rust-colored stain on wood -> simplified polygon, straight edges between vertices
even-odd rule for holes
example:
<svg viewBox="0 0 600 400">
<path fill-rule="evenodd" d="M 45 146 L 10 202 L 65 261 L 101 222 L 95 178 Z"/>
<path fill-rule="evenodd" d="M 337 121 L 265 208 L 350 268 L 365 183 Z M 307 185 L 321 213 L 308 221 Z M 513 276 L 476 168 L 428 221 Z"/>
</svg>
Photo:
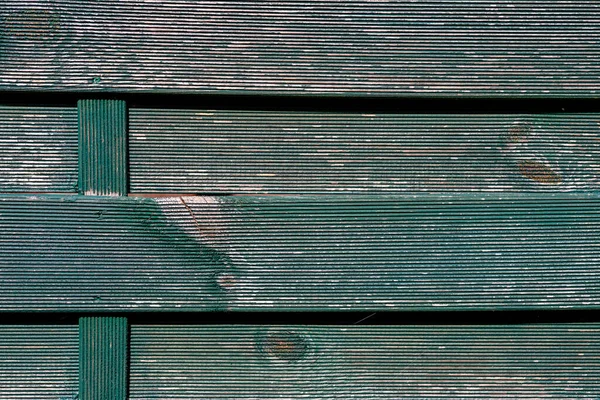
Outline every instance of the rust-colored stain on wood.
<svg viewBox="0 0 600 400">
<path fill-rule="evenodd" d="M 536 161 L 521 161 L 519 165 L 520 172 L 526 177 L 540 183 L 544 184 L 548 184 L 555 185 L 560 184 L 562 180 L 559 173 L 552 170 L 549 166 L 542 162 Z"/>
</svg>

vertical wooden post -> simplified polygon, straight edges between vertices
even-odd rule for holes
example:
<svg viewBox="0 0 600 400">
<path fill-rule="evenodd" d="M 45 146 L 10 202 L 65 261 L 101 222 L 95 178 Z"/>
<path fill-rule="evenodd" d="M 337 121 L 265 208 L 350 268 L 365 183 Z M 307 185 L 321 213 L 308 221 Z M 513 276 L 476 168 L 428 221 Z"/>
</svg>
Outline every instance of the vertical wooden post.
<svg viewBox="0 0 600 400">
<path fill-rule="evenodd" d="M 78 104 L 79 158 L 79 193 L 84 195 L 111 196 L 126 196 L 128 191 L 127 156 L 127 115 L 125 102 L 116 100 L 80 100 Z M 79 400 L 126 400 L 128 395 L 128 320 L 123 317 L 82 317 L 79 321 Z"/>
<path fill-rule="evenodd" d="M 79 321 L 79 400 L 123 400 L 127 399 L 128 385 L 128 325 L 127 318 L 121 317 L 82 317 Z"/>
<path fill-rule="evenodd" d="M 114 100 L 79 100 L 78 106 L 79 154 L 79 192 L 85 195 L 122 196 L 127 194 L 127 122 L 126 105 L 124 101 Z"/>
</svg>

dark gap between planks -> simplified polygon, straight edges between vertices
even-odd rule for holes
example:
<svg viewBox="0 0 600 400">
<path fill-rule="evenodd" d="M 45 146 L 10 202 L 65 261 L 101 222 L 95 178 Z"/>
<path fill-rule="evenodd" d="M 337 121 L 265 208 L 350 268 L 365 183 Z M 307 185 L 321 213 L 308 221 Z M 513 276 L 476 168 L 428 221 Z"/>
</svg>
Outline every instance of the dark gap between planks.
<svg viewBox="0 0 600 400">
<path fill-rule="evenodd" d="M 349 113 L 440 114 L 504 114 L 582 112 L 598 112 L 600 108 L 600 99 L 576 99 L 572 98 L 536 99 L 521 98 L 517 99 L 470 98 L 466 97 L 438 98 L 385 97 L 371 96 L 365 97 L 325 96 L 231 95 L 199 95 L 162 93 L 132 93 L 80 92 L 72 93 L 66 92 L 30 91 L 26 92 L 16 91 L 0 91 L 0 105 L 55 106 L 76 106 L 78 99 L 103 99 L 126 100 L 128 107 L 140 108 L 179 109 L 242 110 L 255 111 L 304 111 Z"/>
<path fill-rule="evenodd" d="M 600 322 L 600 315 L 596 309 L 588 310 L 484 311 L 370 312 L 347 312 L 343 311 L 329 312 L 158 312 L 154 311 L 111 313 L 85 312 L 55 313 L 17 312 L 0 314 L 0 325 L 43 325 L 47 324 L 60 325 L 76 325 L 81 316 L 114 316 L 127 317 L 130 325 L 311 325 L 336 325 L 341 326 L 364 325 L 392 325 L 396 326 L 413 325 L 507 325 L 549 323 L 589 323 Z"/>
</svg>

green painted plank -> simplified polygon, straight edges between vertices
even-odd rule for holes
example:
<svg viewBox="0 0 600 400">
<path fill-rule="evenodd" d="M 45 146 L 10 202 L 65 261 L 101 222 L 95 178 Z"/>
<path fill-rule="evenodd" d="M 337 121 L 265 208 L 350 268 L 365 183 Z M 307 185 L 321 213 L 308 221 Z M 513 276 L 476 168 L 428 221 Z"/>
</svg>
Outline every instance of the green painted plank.
<svg viewBox="0 0 600 400">
<path fill-rule="evenodd" d="M 84 317 L 79 319 L 79 400 L 126 400 L 128 387 L 128 340 L 129 340 L 127 319 L 120 317 Z"/>
<path fill-rule="evenodd" d="M 600 305 L 600 250 L 598 232 L 600 225 L 600 196 L 589 194 L 472 194 L 459 195 L 200 197 L 148 199 L 143 198 L 8 196 L 0 197 L 0 310 L 263 310 L 500 310 L 517 309 L 596 308 Z"/>
<path fill-rule="evenodd" d="M 134 91 L 155 92 L 415 96 L 550 97 L 598 97 L 600 93 L 600 5 L 597 1 L 499 0 L 464 1 L 460 0 L 382 1 L 354 0 L 342 2 L 336 0 L 263 2 L 258 0 L 241 2 L 164 0 L 159 2 L 107 0 L 84 2 L 76 0 L 31 1 L 5 0 L 0 7 L 0 89 L 63 91 Z"/>
<path fill-rule="evenodd" d="M 0 193 L 15 192 L 34 192 L 75 193 L 77 189 L 77 117 L 75 108 L 55 107 L 36 107 L 0 106 Z"/>
<path fill-rule="evenodd" d="M 124 101 L 110 100 L 80 100 L 78 104 L 79 142 L 79 192 L 86 195 L 118 196 L 127 194 L 127 125 L 126 106 Z"/>
<path fill-rule="evenodd" d="M 446 191 L 547 191 L 600 190 L 600 114 L 486 115 L 345 114 L 323 113 L 146 109 L 130 109 L 130 143 L 131 192 L 143 193 L 288 193 Z"/>
<path fill-rule="evenodd" d="M 556 324 L 552 325 L 471 326 L 213 326 L 132 326 L 131 351 L 131 399 L 298 399 L 463 399 L 520 398 L 593 399 L 600 393 L 600 324 Z"/>
<path fill-rule="evenodd" d="M 220 293 L 214 281 L 214 275 L 220 264 L 214 251 L 191 237 L 169 218 L 189 217 L 189 213 L 184 206 L 166 207 L 168 218 L 163 212 L 161 204 L 152 200 L 112 197 L 80 196 L 65 197 L 11 196 L 0 198 L 0 306 L 0 310 L 118 310 L 179 309 L 212 309 L 218 305 L 216 299 Z"/>
<path fill-rule="evenodd" d="M 78 349 L 78 335 L 76 326 L 42 325 L 1 325 L 0 330 L 0 398 L 8 400 L 26 399 L 55 400 L 77 400 Z"/>
</svg>

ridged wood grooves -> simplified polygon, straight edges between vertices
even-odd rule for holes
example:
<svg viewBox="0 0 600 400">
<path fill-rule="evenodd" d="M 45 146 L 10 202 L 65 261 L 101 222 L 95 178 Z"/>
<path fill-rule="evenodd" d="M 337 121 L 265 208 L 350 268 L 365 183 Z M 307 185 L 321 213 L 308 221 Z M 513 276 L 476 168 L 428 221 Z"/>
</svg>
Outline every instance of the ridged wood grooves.
<svg viewBox="0 0 600 400">
<path fill-rule="evenodd" d="M 6 196 L 0 198 L 0 310 L 42 310 L 46 311 L 69 310 L 139 309 L 178 308 L 210 309 L 216 307 L 219 290 L 214 282 L 214 275 L 221 264 L 216 252 L 190 235 L 169 219 L 190 221 L 190 214 L 181 203 L 163 210 L 161 205 L 153 200 L 118 197 L 74 196 L 70 197 L 50 196 Z"/>
<path fill-rule="evenodd" d="M 170 399 L 301 399 L 490 399 L 593 399 L 600 393 L 600 326 L 596 324 L 533 325 L 411 326 L 161 326 L 132 326 L 131 347 L 131 400 Z"/>
<path fill-rule="evenodd" d="M 128 328 L 127 319 L 122 317 L 84 317 L 79 319 L 79 364 L 79 400 L 127 400 L 128 380 Z"/>
<path fill-rule="evenodd" d="M 15 192 L 46 192 L 77 193 L 77 143 L 77 112 L 75 108 L 55 107 L 0 106 L 0 193 Z"/>
<path fill-rule="evenodd" d="M 593 0 L 565 1 L 464 0 L 376 1 L 361 0 L 271 1 L 184 1 L 100 0 L 83 2 L 78 0 L 4 0 L 0 6 L 0 89 L 21 90 L 78 91 L 276 94 L 415 96 L 522 97 L 598 97 L 600 93 L 600 4 Z"/>
<path fill-rule="evenodd" d="M 79 118 L 79 192 L 86 195 L 119 196 L 127 194 L 127 125 L 126 105 L 124 101 L 112 100 L 80 100 L 78 104 Z"/>
<path fill-rule="evenodd" d="M 29 400 L 33 399 L 46 400 L 77 400 L 78 350 L 77 326 L 59 325 L 0 325 L 0 398 L 8 400 Z"/>
<path fill-rule="evenodd" d="M 197 110 L 137 109 L 130 109 L 130 149 L 131 191 L 139 193 L 333 193 L 338 192 L 371 193 L 402 192 L 525 191 L 547 192 L 600 189 L 600 115 L 596 114 L 470 115 L 448 114 L 364 114 Z"/>
<path fill-rule="evenodd" d="M 571 308 L 588 309 L 600 307 L 600 248 L 597 243 L 600 226 L 600 197 L 594 194 L 469 194 L 452 195 L 324 196 L 250 196 L 162 198 L 158 199 L 93 197 L 0 196 L 0 309 L 7 310 L 240 310 L 310 310 L 510 310 Z"/>
</svg>

